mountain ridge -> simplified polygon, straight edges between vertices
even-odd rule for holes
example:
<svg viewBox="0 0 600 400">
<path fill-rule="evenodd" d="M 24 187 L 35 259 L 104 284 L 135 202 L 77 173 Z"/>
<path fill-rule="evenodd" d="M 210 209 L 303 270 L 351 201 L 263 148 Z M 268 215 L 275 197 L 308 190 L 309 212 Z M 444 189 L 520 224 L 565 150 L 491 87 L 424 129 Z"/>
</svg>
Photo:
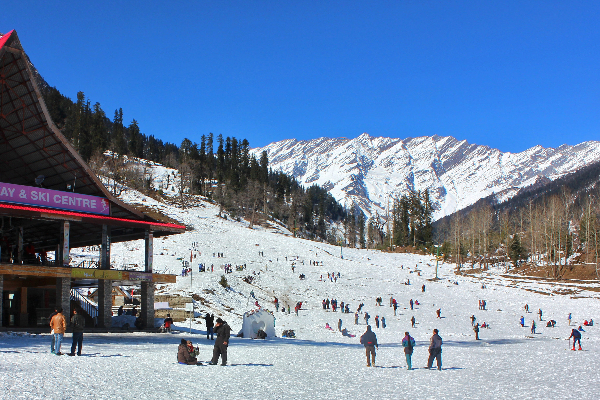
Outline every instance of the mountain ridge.
<svg viewBox="0 0 600 400">
<path fill-rule="evenodd" d="M 473 144 L 450 136 L 427 136 L 400 138 L 376 137 L 364 133 L 353 139 L 324 137 L 308 140 L 288 139 L 250 150 L 256 154 L 267 151 L 270 167 L 294 176 L 302 184 L 308 186 L 316 184 L 325 188 L 340 202 L 348 207 L 359 207 L 369 216 L 385 214 L 390 200 L 414 190 L 429 190 L 435 210 L 434 218 L 438 219 L 473 204 L 478 200 L 493 194 L 499 196 L 499 200 L 509 198 L 523 188 L 547 179 L 553 180 L 600 159 L 600 141 L 589 141 L 574 145 L 562 145 L 556 148 L 547 148 L 537 145 L 518 153 L 504 152 L 486 145 Z"/>
</svg>

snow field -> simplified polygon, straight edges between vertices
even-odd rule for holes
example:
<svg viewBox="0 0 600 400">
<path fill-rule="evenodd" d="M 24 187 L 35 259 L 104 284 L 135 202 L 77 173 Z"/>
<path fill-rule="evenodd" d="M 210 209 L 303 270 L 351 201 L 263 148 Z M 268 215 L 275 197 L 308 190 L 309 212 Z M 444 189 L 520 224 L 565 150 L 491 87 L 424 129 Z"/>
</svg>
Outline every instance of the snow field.
<svg viewBox="0 0 600 400">
<path fill-rule="evenodd" d="M 216 218 L 217 208 L 207 203 L 202 207 L 185 210 L 165 208 L 167 213 L 195 229 L 184 234 L 154 240 L 154 270 L 181 273 L 181 259 L 188 260 L 194 242 L 201 255 L 192 262 L 193 277 L 178 277 L 176 285 L 160 285 L 156 292 L 200 296 L 205 300 L 196 303 L 196 316 L 210 312 L 227 320 L 236 334 L 241 328 L 241 315 L 253 306 L 248 294 L 253 290 L 261 306 L 274 311 L 273 296 L 291 308 L 291 314 L 276 312 L 276 333 L 293 328 L 297 339 L 270 338 L 265 341 L 231 338 L 228 367 L 176 365 L 177 346 L 182 338 L 188 338 L 201 347 L 199 360 L 208 361 L 212 354 L 212 341 L 207 341 L 200 318 L 193 322 L 191 335 L 188 321 L 176 323 L 174 334 L 142 333 L 84 334 L 84 357 L 53 356 L 49 352 L 50 336 L 0 334 L 0 399 L 28 398 L 173 399 L 225 397 L 229 399 L 354 399 L 376 397 L 381 399 L 476 398 L 595 398 L 600 376 L 597 366 L 599 339 L 597 326 L 586 328 L 582 342 L 585 351 L 569 351 L 567 317 L 570 311 L 577 326 L 590 317 L 598 320 L 598 292 L 584 290 L 575 296 L 542 294 L 567 285 L 517 281 L 492 271 L 480 279 L 454 274 L 453 265 L 440 265 L 440 280 L 434 283 L 435 265 L 431 257 L 343 248 L 344 259 L 340 258 L 340 247 L 299 239 L 263 228 L 247 229 L 247 224 Z M 365 328 L 363 314 L 354 326 L 354 312 L 361 301 L 380 342 L 375 368 L 366 368 L 365 351 L 358 341 Z M 443 371 L 426 370 L 428 340 L 437 327 L 443 340 Z M 113 261 L 143 265 L 143 243 L 113 244 Z M 418 341 L 413 356 L 414 371 L 407 371 L 401 341 L 406 330 Z M 327 297 L 350 303 L 351 315 L 322 310 L 321 301 Z M 231 290 L 219 286 L 221 264 L 248 265 L 245 271 L 226 274 Z M 480 341 L 475 341 L 469 316 L 490 324 L 491 329 L 480 329 Z M 336 330 L 338 317 L 355 338 L 344 337 L 338 332 L 325 329 L 326 322 Z M 528 328 L 540 307 L 544 316 L 534 336 Z M 199 262 L 215 266 L 214 273 L 197 273 Z M 375 328 L 375 315 L 386 317 L 387 329 Z M 326 280 L 328 272 L 341 272 L 337 284 Z M 390 295 L 398 299 L 398 316 L 389 305 Z M 71 341 L 68 333 L 63 343 L 63 354 L 69 351 Z M 486 299 L 488 311 L 478 310 L 478 299 Z M 295 302 L 304 301 L 298 317 L 293 313 Z M 408 303 L 411 298 L 422 303 L 411 311 Z M 549 318 L 558 321 L 555 328 L 544 327 Z M 252 285 L 242 282 L 244 276 L 256 277 Z M 518 324 L 521 314 L 527 319 L 525 329 Z M 382 296 L 383 307 L 375 306 L 375 298 Z M 415 315 L 417 328 L 410 328 L 410 318 Z M 323 262 L 323 266 L 310 265 L 311 260 Z M 215 252 L 225 253 L 223 258 L 212 257 Z M 532 312 L 523 314 L 526 302 Z M 441 307 L 441 320 L 434 314 Z M 412 285 L 403 285 L 408 278 Z"/>
</svg>

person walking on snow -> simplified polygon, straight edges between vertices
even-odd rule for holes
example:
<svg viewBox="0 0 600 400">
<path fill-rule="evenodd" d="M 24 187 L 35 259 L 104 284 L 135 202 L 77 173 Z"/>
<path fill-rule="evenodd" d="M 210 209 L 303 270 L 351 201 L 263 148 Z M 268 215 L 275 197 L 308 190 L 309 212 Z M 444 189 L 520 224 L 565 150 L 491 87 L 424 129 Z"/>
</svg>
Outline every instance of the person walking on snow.
<svg viewBox="0 0 600 400">
<path fill-rule="evenodd" d="M 360 337 L 360 343 L 365 347 L 367 362 L 367 367 L 375 366 L 375 361 L 376 353 L 375 348 L 379 349 L 378 348 L 377 338 L 375 334 L 371 329 L 370 325 L 367 325 L 367 329 L 365 333 Z"/>
<path fill-rule="evenodd" d="M 441 318 L 441 308 L 439 309 L 437 309 L 436 312 L 437 318 Z"/>
<path fill-rule="evenodd" d="M 572 316 L 570 312 L 568 315 L 568 325 L 570 326 L 571 324 Z"/>
<path fill-rule="evenodd" d="M 443 343 L 442 339 L 439 335 L 438 329 L 434 329 L 433 334 L 431 338 L 429 349 L 429 355 L 427 368 L 430 369 L 433 363 L 433 360 L 436 359 L 437 366 L 438 370 L 441 370 L 442 362 L 441 355 L 442 349 L 441 347 Z"/>
<path fill-rule="evenodd" d="M 532 334 L 535 334 L 536 327 L 535 320 L 532 320 L 531 331 Z"/>
<path fill-rule="evenodd" d="M 409 334 L 409 332 L 405 332 L 405 336 L 402 340 L 402 346 L 403 346 L 407 364 L 408 368 L 408 370 L 412 370 L 412 365 L 411 358 L 413 353 L 413 349 L 415 345 L 415 340 Z"/>
<path fill-rule="evenodd" d="M 571 335 L 570 335 L 569 339 L 573 338 L 573 345 L 572 350 L 575 351 L 575 344 L 578 343 L 578 350 L 582 350 L 581 345 L 581 341 L 580 343 L 581 337 L 581 333 L 576 329 L 572 329 Z"/>
<path fill-rule="evenodd" d="M 355 313 L 355 317 L 354 319 L 355 325 L 358 325 L 358 321 L 359 315 L 358 317 L 358 312 Z"/>
<path fill-rule="evenodd" d="M 381 317 L 381 324 L 383 329 L 387 328 L 386 327 L 385 317 Z"/>
<path fill-rule="evenodd" d="M 475 334 L 475 340 L 479 340 L 479 323 L 477 323 L 474 327 L 473 329 Z"/>
<path fill-rule="evenodd" d="M 379 328 L 379 317 L 377 314 L 375 318 L 376 327 Z"/>
<path fill-rule="evenodd" d="M 520 319 L 520 323 L 523 328 L 524 326 L 524 316 L 521 316 Z"/>
<path fill-rule="evenodd" d="M 411 325 L 414 329 L 415 326 L 416 320 L 414 316 L 412 316 L 411 321 Z"/>
<path fill-rule="evenodd" d="M 538 312 L 540 322 L 541 320 L 542 322 L 542 312 L 541 307 Z"/>
<path fill-rule="evenodd" d="M 473 314 L 470 318 L 472 326 L 474 326 L 474 325 L 476 318 Z"/>
<path fill-rule="evenodd" d="M 413 306 L 414 304 L 413 299 L 410 299 L 409 303 L 410 305 L 410 309 L 413 310 Z"/>
<path fill-rule="evenodd" d="M 368 326 L 370 316 L 367 311 L 366 313 L 365 311 L 364 320 L 365 318 L 365 322 Z"/>
</svg>

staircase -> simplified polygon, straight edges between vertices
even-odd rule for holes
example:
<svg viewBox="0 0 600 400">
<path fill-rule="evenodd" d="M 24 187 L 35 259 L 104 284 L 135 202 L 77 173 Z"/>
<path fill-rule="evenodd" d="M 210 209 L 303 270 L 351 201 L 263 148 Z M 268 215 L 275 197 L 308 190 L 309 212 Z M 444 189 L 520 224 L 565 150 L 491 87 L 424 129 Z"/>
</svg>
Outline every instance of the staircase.
<svg viewBox="0 0 600 400">
<path fill-rule="evenodd" d="M 70 294 L 70 299 L 77 302 L 80 306 L 91 318 L 95 319 L 98 315 L 98 304 L 87 297 L 83 295 L 76 289 L 71 289 Z"/>
</svg>

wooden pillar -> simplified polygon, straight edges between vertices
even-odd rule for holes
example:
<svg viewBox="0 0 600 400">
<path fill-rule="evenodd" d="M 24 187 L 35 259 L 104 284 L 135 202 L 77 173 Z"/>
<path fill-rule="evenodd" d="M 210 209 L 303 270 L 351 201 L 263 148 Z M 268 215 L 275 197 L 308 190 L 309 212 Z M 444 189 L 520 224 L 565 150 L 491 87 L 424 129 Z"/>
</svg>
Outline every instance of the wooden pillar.
<svg viewBox="0 0 600 400">
<path fill-rule="evenodd" d="M 0 275 L 0 327 L 4 326 L 3 325 L 2 323 L 3 321 L 3 301 L 4 297 L 3 292 L 3 275 Z"/>
<path fill-rule="evenodd" d="M 111 228 L 106 225 L 102 225 L 102 241 L 100 257 L 100 268 L 106 270 L 110 269 L 111 242 Z"/>
<path fill-rule="evenodd" d="M 110 328 L 112 324 L 112 281 L 110 280 L 98 279 L 98 311 L 97 326 L 99 327 Z"/>
<path fill-rule="evenodd" d="M 149 230 L 145 232 L 145 272 L 152 272 L 153 262 L 153 232 Z"/>
<path fill-rule="evenodd" d="M 56 308 L 63 308 L 63 314 L 67 321 L 68 326 L 70 319 L 70 298 L 71 282 L 71 278 L 56 278 Z"/>
<path fill-rule="evenodd" d="M 19 326 L 22 327 L 27 327 L 28 325 L 27 299 L 28 288 L 26 287 L 21 287 L 20 292 L 20 297 Z"/>
<path fill-rule="evenodd" d="M 18 227 L 16 232 L 17 234 L 17 239 L 16 237 L 17 245 L 17 255 L 16 264 L 22 264 L 23 256 L 23 227 Z"/>
<path fill-rule="evenodd" d="M 112 280 L 98 279 L 98 295 L 97 299 L 98 303 L 98 314 L 97 323 L 98 327 L 110 328 L 112 324 Z M 102 242 L 100 258 L 100 269 L 109 270 L 110 266 L 111 231 L 109 226 L 103 224 L 102 229 Z"/>
<path fill-rule="evenodd" d="M 141 287 L 141 313 L 146 328 L 154 328 L 154 283 L 151 281 L 143 281 Z M 153 231 L 147 230 L 145 236 L 145 272 L 152 273 L 153 261 Z"/>
<path fill-rule="evenodd" d="M 70 266 L 70 223 L 67 221 L 63 221 L 61 228 L 61 232 L 59 252 L 59 256 L 56 261 L 56 266 Z"/>
</svg>

